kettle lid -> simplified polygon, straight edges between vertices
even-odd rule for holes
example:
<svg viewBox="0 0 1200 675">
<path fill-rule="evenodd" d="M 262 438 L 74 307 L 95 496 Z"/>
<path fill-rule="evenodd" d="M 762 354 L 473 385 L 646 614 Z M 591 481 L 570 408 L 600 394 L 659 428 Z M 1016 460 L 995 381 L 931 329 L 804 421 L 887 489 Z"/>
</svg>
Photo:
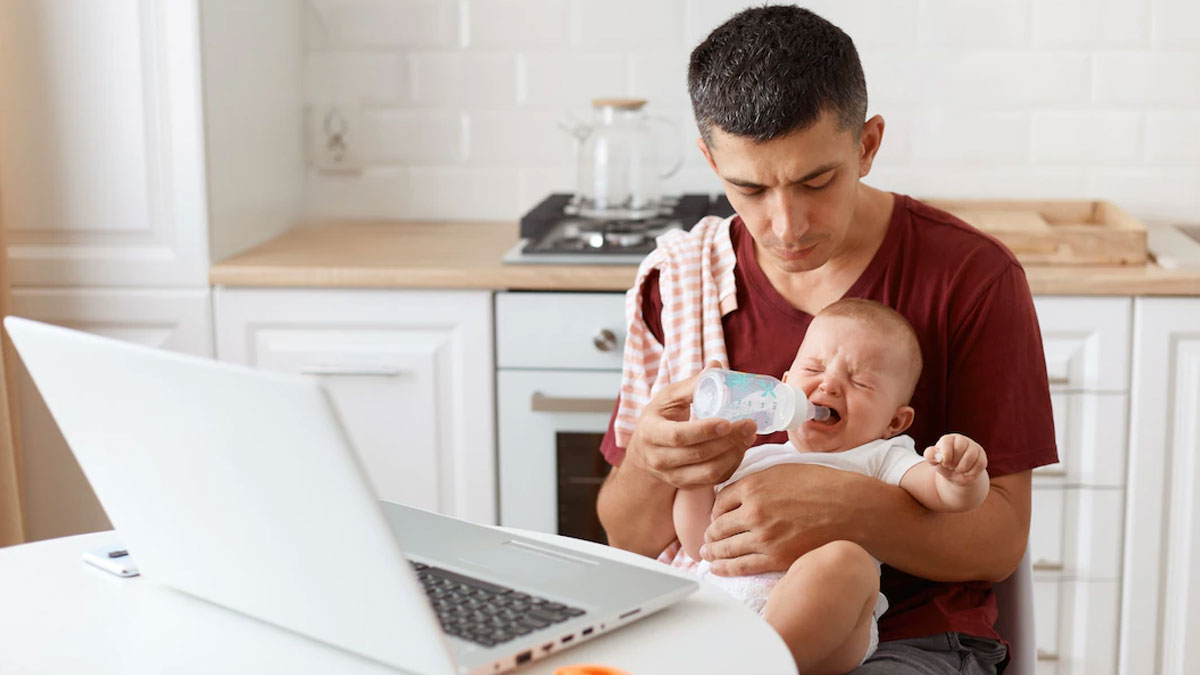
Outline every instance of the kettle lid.
<svg viewBox="0 0 1200 675">
<path fill-rule="evenodd" d="M 648 102 L 644 99 L 618 98 L 596 98 L 591 101 L 592 107 L 598 108 L 610 107 L 627 110 L 639 110 Z"/>
</svg>

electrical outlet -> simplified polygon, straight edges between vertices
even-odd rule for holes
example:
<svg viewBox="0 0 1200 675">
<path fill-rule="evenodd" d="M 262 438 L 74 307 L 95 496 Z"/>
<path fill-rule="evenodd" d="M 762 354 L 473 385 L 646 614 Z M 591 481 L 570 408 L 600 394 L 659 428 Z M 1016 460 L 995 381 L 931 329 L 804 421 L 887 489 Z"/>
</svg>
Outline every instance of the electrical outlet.
<svg viewBox="0 0 1200 675">
<path fill-rule="evenodd" d="M 356 173 L 362 170 L 363 119 L 360 111 L 356 106 L 346 105 L 329 105 L 311 107 L 308 123 L 310 144 L 310 164 L 319 170 L 332 173 Z"/>
</svg>

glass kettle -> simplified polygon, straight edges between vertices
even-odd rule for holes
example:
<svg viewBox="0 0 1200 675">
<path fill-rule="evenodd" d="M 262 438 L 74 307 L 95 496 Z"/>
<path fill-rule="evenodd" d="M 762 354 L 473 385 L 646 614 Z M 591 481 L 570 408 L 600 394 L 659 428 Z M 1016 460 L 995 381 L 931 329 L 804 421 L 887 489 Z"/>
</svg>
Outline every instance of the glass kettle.
<svg viewBox="0 0 1200 675">
<path fill-rule="evenodd" d="M 593 99 L 593 121 L 587 123 L 572 119 L 562 126 L 579 140 L 578 155 L 577 192 L 573 203 L 581 216 L 599 219 L 645 219 L 659 215 L 662 208 L 660 181 L 676 173 L 683 164 L 677 125 L 666 118 L 647 116 L 642 110 L 647 101 L 639 99 Z M 669 160 L 664 159 L 664 139 L 655 135 L 652 123 L 671 130 L 670 145 L 674 150 Z"/>
</svg>

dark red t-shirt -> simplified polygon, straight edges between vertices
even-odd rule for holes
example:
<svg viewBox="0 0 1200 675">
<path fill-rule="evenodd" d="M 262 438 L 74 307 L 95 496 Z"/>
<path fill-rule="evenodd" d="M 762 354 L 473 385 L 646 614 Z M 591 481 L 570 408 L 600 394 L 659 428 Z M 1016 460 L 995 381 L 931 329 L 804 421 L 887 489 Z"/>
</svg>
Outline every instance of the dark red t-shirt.
<svg viewBox="0 0 1200 675">
<path fill-rule="evenodd" d="M 988 453 L 988 473 L 993 477 L 1025 471 L 1058 461 L 1041 333 L 1023 268 L 1004 245 L 947 213 L 906 196 L 896 195 L 888 230 L 878 252 L 845 296 L 879 300 L 907 317 L 918 335 L 925 365 L 910 405 L 917 411 L 910 433 L 919 452 L 946 433 L 959 432 L 979 442 Z M 737 309 L 722 318 L 731 369 L 780 376 L 789 367 L 813 317 L 789 304 L 772 286 L 757 263 L 753 239 L 739 218 L 735 218 L 730 231 L 736 255 Z M 989 582 L 934 583 L 884 565 L 880 585 L 891 606 L 879 623 L 881 641 L 955 632 L 995 639 L 996 604 Z M 643 311 L 650 331 L 662 341 L 657 275 L 650 276 L 643 289 Z M 610 463 L 618 462 L 625 451 L 615 445 L 612 422 L 600 448 Z M 758 437 L 756 444 L 786 442 L 786 432 Z"/>
</svg>

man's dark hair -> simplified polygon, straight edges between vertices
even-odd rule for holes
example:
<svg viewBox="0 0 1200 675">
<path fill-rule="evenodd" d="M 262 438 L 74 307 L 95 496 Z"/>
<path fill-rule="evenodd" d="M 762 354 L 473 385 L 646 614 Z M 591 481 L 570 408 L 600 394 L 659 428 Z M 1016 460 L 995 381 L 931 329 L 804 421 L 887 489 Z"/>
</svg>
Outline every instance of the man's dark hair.
<svg viewBox="0 0 1200 675">
<path fill-rule="evenodd" d="M 856 138 L 866 117 L 867 95 L 865 79 L 854 43 L 842 30 L 810 11 L 796 6 L 764 6 L 745 9 L 715 29 L 691 54 L 688 73 L 688 85 L 695 118 L 707 143 L 714 125 L 726 133 L 764 142 L 814 125 L 824 111 L 835 114 L 840 130 L 854 129 Z"/>
</svg>

